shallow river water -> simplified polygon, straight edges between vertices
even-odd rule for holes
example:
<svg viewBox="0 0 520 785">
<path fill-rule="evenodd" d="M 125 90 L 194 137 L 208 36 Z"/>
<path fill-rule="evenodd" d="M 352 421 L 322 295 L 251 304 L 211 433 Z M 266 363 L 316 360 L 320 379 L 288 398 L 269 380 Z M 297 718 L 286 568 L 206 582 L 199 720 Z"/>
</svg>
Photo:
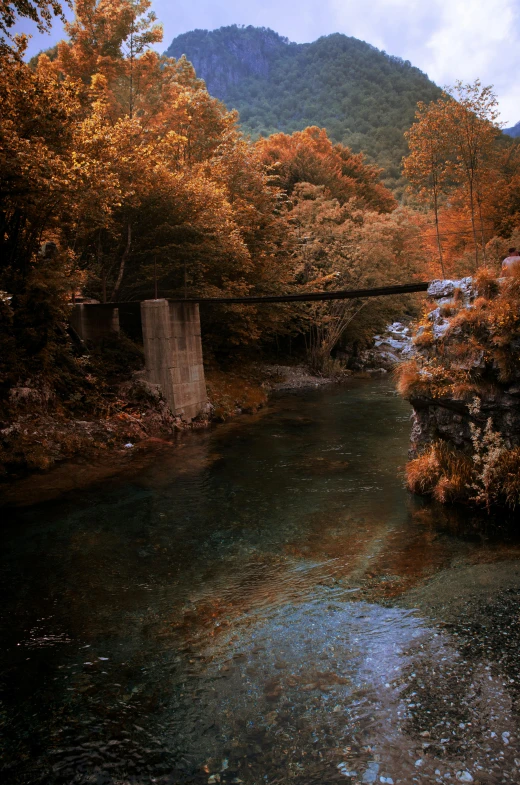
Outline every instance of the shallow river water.
<svg viewBox="0 0 520 785">
<path fill-rule="evenodd" d="M 403 487 L 402 471 L 407 457 L 410 409 L 385 381 L 356 380 L 347 385 L 281 397 L 260 415 L 244 417 L 209 432 L 184 435 L 176 447 L 161 447 L 116 479 L 43 503 L 4 510 L 0 564 L 2 603 L 0 607 L 0 781 L 4 784 L 173 785 L 217 783 L 323 785 L 330 783 L 520 783 L 520 550 L 518 540 L 499 519 L 488 525 L 461 511 L 447 511 L 412 496 Z"/>
</svg>

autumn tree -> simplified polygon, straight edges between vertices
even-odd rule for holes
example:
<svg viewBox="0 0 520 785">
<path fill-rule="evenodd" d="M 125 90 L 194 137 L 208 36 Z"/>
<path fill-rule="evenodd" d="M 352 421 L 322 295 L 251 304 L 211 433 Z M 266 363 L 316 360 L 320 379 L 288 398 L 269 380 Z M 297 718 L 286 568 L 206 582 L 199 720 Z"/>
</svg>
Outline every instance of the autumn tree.
<svg viewBox="0 0 520 785">
<path fill-rule="evenodd" d="M 346 147 L 332 143 L 323 129 L 309 128 L 291 135 L 277 134 L 256 144 L 273 180 L 281 190 L 291 232 L 293 274 L 300 291 L 313 291 L 361 288 L 409 280 L 412 275 L 409 257 L 415 258 L 416 252 L 409 243 L 404 254 L 397 249 L 396 239 L 402 229 L 396 221 L 394 231 L 387 234 L 396 251 L 370 240 L 378 218 L 391 220 L 397 206 L 393 196 L 379 181 L 380 170 L 365 163 L 362 155 L 355 155 Z M 339 300 L 305 306 L 300 312 L 301 328 L 307 338 L 309 360 L 315 371 L 327 371 L 331 361 L 331 351 L 348 334 L 353 338 L 366 313 L 371 315 L 366 324 L 371 323 L 376 330 L 382 326 L 377 314 L 384 320 L 391 312 L 380 308 L 378 303 L 353 300 Z M 417 238 L 419 229 L 412 234 Z M 357 334 L 361 338 L 362 329 Z"/>
<path fill-rule="evenodd" d="M 498 114 L 496 98 L 491 87 L 483 87 L 477 79 L 473 84 L 463 84 L 459 81 L 436 102 L 427 106 L 421 105 L 416 116 L 416 121 L 407 135 L 411 151 L 405 162 L 405 172 L 420 195 L 430 193 L 434 211 L 439 250 L 442 254 L 439 227 L 439 195 L 443 189 L 449 193 L 452 205 L 461 204 L 468 215 L 474 247 L 475 265 L 479 265 L 479 249 L 485 262 L 486 256 L 486 241 L 491 238 L 486 234 L 485 221 L 485 209 L 492 191 L 495 168 L 496 142 L 500 131 L 497 121 Z"/>
<path fill-rule="evenodd" d="M 400 208 L 390 213 L 379 212 L 349 203 L 342 204 L 328 195 L 326 187 L 300 183 L 293 191 L 293 206 L 289 215 L 289 221 L 295 236 L 294 262 L 296 278 L 303 291 L 368 288 L 413 280 L 424 265 L 429 255 L 421 240 L 425 218 L 406 208 Z M 313 303 L 304 310 L 302 326 L 308 337 L 308 360 L 315 371 L 328 372 L 331 362 L 331 351 L 339 344 L 348 345 L 351 351 L 370 342 L 374 334 L 403 312 L 410 303 L 403 302 L 402 298 L 358 299 Z"/>
<path fill-rule="evenodd" d="M 516 140 L 507 140 L 506 144 L 502 144 L 496 155 L 496 171 L 498 176 L 495 181 L 490 201 L 490 215 L 492 219 L 494 230 L 499 237 L 507 238 L 520 230 L 520 142 Z M 520 243 L 515 240 L 511 245 Z"/>
<path fill-rule="evenodd" d="M 75 242 L 80 241 L 85 222 L 102 222 L 119 201 L 118 183 L 111 169 L 93 157 L 83 142 L 83 113 L 76 84 L 71 80 L 58 77 L 45 60 L 34 70 L 22 60 L 23 43 L 19 51 L 1 54 L 0 102 L 3 108 L 0 118 L 0 290 L 6 293 L 3 310 L 3 338 L 12 337 L 15 359 L 8 371 L 5 367 L 6 353 L 1 353 L 8 379 L 25 367 L 25 373 L 46 369 L 50 371 L 67 352 L 62 326 L 66 321 L 66 298 L 79 283 Z M 43 242 L 51 243 L 52 253 L 42 252 Z"/>
<path fill-rule="evenodd" d="M 11 30 L 16 21 L 17 17 L 23 17 L 31 19 L 37 26 L 39 32 L 48 32 L 50 28 L 53 16 L 63 19 L 63 13 L 61 3 L 56 0 L 9 0 L 0 0 L 0 45 L 6 46 L 6 40 L 11 38 Z"/>
<path fill-rule="evenodd" d="M 479 224 L 482 254 L 485 262 L 486 254 L 485 250 L 486 242 L 483 214 L 484 193 L 486 178 L 493 160 L 494 144 L 499 133 L 497 100 L 491 86 L 483 87 L 477 79 L 473 84 L 464 84 L 459 81 L 448 91 L 453 100 L 445 103 L 445 129 L 454 154 L 452 173 L 466 186 L 475 250 L 476 265 L 478 266 L 477 219 Z"/>
<path fill-rule="evenodd" d="M 349 148 L 339 144 L 333 144 L 329 138 L 325 129 L 310 127 L 290 135 L 279 133 L 258 141 L 257 146 L 264 162 L 278 186 L 290 196 L 298 183 L 306 182 L 315 185 L 325 186 L 329 194 L 341 203 L 354 199 L 363 204 L 377 210 L 388 211 L 395 209 L 396 203 L 392 195 L 380 182 L 381 170 L 365 162 L 363 154 L 353 154 Z"/>
<path fill-rule="evenodd" d="M 439 223 L 440 200 L 447 180 L 447 168 L 446 161 L 448 153 L 444 119 L 445 111 L 445 99 L 441 99 L 427 106 L 422 102 L 418 103 L 414 123 L 410 129 L 405 135 L 410 152 L 403 162 L 403 172 L 405 176 L 417 192 L 421 200 L 431 205 L 433 210 L 439 259 L 442 274 L 445 278 L 445 270 L 441 237 Z"/>
<path fill-rule="evenodd" d="M 155 280 L 162 296 L 246 294 L 252 290 L 270 292 L 279 288 L 286 279 L 284 221 L 278 210 L 278 189 L 270 182 L 258 151 L 243 139 L 237 124 L 237 115 L 211 96 L 184 57 L 177 61 L 159 55 L 148 46 L 161 35 L 146 0 L 135 3 L 126 0 L 79 0 L 75 21 L 68 26 L 69 39 L 58 45 L 57 57 L 46 65 L 59 75 L 77 83 L 83 107 L 82 143 L 93 158 L 111 167 L 121 192 L 118 206 L 106 213 L 105 223 L 93 222 L 76 245 L 81 249 L 80 262 L 87 275 L 86 291 L 102 299 L 132 299 L 150 296 Z M 281 308 L 268 320 L 254 309 L 238 314 L 230 307 L 225 319 L 215 324 L 228 343 L 249 343 L 281 326 Z"/>
</svg>

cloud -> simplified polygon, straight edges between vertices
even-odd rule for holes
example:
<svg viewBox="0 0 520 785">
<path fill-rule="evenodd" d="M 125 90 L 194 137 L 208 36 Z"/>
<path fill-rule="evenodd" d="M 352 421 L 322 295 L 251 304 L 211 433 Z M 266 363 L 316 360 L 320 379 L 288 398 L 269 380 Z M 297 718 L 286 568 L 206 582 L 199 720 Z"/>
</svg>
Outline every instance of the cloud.
<svg viewBox="0 0 520 785">
<path fill-rule="evenodd" d="M 493 84 L 499 98 L 503 119 L 512 124 L 520 120 L 520 88 L 516 75 L 520 69 L 520 8 L 516 0 L 430 0 L 426 3 L 421 0 L 372 0 L 369 17 L 354 0 L 330 0 L 330 5 L 335 13 L 338 29 L 369 41 L 391 53 L 409 60 L 424 71 L 439 85 L 453 84 L 457 80 L 472 82 L 479 77 L 484 85 Z"/>
<path fill-rule="evenodd" d="M 520 69 L 520 17 L 516 0 L 441 0 L 439 4 L 440 20 L 438 29 L 433 32 L 428 41 L 425 56 L 428 70 L 432 78 L 440 84 L 451 83 L 458 78 L 464 81 L 473 81 L 478 77 L 486 84 L 493 84 L 498 95 L 504 120 L 514 123 L 520 120 L 520 88 L 515 77 Z"/>
<path fill-rule="evenodd" d="M 177 34 L 196 28 L 213 29 L 224 25 L 241 24 L 269 27 L 297 42 L 312 41 L 322 35 L 339 32 L 360 38 L 390 53 L 409 60 L 424 71 L 439 85 L 452 84 L 458 79 L 471 82 L 480 77 L 483 84 L 494 84 L 500 102 L 503 118 L 512 124 L 520 120 L 520 85 L 517 78 L 520 67 L 520 6 L 517 0 L 395 0 L 371 0 L 370 4 L 356 0 L 228 0 L 193 0 L 189 3 L 172 5 L 171 0 L 153 0 L 153 7 L 165 27 L 164 49 Z M 51 45 L 62 36 L 61 27 L 56 25 L 50 38 L 36 33 L 30 47 L 30 55 Z M 18 29 L 34 32 L 34 25 L 23 21 Z"/>
</svg>

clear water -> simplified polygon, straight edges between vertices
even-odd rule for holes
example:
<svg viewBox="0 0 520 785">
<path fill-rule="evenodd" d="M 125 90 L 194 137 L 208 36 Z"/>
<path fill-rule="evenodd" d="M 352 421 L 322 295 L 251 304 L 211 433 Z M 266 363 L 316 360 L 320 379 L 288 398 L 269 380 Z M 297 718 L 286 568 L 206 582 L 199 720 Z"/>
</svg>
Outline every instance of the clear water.
<svg viewBox="0 0 520 785">
<path fill-rule="evenodd" d="M 281 397 L 259 416 L 245 417 L 207 433 L 186 435 L 175 448 L 163 447 L 118 479 L 48 502 L 5 512 L 0 570 L 2 592 L 0 669 L 1 783 L 127 785 L 213 783 L 325 785 L 329 783 L 520 782 L 519 697 L 519 550 L 516 539 L 496 522 L 488 531 L 464 512 L 445 512 L 405 492 L 401 472 L 407 457 L 410 410 L 387 382 L 357 380 L 348 386 Z"/>
</svg>

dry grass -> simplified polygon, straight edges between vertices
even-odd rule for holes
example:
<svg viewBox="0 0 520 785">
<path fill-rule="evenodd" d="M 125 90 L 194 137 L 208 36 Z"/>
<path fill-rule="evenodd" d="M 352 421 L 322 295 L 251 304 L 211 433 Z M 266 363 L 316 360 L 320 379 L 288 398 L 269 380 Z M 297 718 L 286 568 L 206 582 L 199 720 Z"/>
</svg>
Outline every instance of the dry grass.
<svg viewBox="0 0 520 785">
<path fill-rule="evenodd" d="M 397 366 L 394 372 L 394 376 L 399 394 L 405 398 L 409 398 L 413 393 L 418 391 L 423 386 L 423 375 L 416 360 L 413 359 L 408 361 L 404 362 Z"/>
<path fill-rule="evenodd" d="M 461 502 L 471 502 L 480 504 L 489 508 L 496 506 L 507 507 L 514 510 L 520 506 L 520 448 L 502 451 L 486 475 L 486 482 L 482 484 L 482 478 L 472 458 L 442 441 L 437 441 L 429 446 L 421 455 L 409 462 L 406 468 L 407 488 L 414 493 L 431 496 L 440 503 Z"/>
<path fill-rule="evenodd" d="M 464 500 L 469 497 L 474 478 L 474 465 L 470 457 L 442 441 L 436 441 L 421 454 L 407 465 L 406 471 L 407 487 L 414 493 L 430 495 L 438 501 L 443 503 Z"/>
<path fill-rule="evenodd" d="M 495 471 L 494 492 L 495 498 L 502 499 L 508 508 L 515 509 L 520 506 L 520 448 L 516 448 L 503 453 L 498 462 Z"/>
<path fill-rule="evenodd" d="M 444 303 L 440 308 L 440 314 L 445 318 L 451 317 L 457 313 L 459 309 L 456 303 Z"/>
<path fill-rule="evenodd" d="M 500 289 L 495 272 L 488 268 L 480 268 L 474 277 L 475 288 L 479 297 L 487 299 L 487 300 L 492 299 L 499 294 Z"/>
</svg>

